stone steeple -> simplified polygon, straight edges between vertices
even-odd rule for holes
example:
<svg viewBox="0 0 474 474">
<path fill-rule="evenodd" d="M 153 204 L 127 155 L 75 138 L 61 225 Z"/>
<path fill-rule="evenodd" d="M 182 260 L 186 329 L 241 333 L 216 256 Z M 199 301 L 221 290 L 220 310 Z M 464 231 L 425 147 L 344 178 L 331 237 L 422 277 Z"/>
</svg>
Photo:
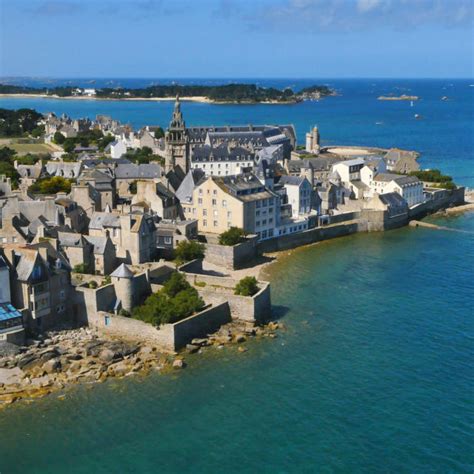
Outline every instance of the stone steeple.
<svg viewBox="0 0 474 474">
<path fill-rule="evenodd" d="M 180 166 L 186 174 L 189 169 L 189 148 L 185 122 L 181 110 L 181 105 L 177 94 L 171 121 L 165 135 L 165 167 L 167 172 L 171 170 L 176 166 Z"/>
</svg>

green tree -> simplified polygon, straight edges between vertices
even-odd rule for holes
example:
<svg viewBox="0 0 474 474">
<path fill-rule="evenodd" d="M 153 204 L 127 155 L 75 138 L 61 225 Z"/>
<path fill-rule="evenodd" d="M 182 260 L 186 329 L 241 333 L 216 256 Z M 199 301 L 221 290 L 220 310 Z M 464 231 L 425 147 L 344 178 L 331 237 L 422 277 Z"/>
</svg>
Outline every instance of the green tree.
<svg viewBox="0 0 474 474">
<path fill-rule="evenodd" d="M 204 245 L 196 241 L 189 241 L 183 240 L 178 243 L 174 253 L 175 253 L 175 257 L 178 261 L 185 262 L 190 261 L 195 259 L 199 259 L 204 257 Z"/>
<path fill-rule="evenodd" d="M 246 234 L 244 230 L 240 228 L 232 226 L 228 230 L 224 232 L 219 235 L 219 241 L 218 239 L 220 245 L 231 246 L 235 245 L 244 241 Z"/>
<path fill-rule="evenodd" d="M 63 148 L 66 153 L 70 153 L 74 151 L 76 144 L 75 140 L 72 138 L 66 138 L 63 144 Z"/>
<path fill-rule="evenodd" d="M 53 139 L 54 143 L 61 145 L 62 144 L 65 142 L 65 137 L 61 132 L 57 131 L 54 134 Z"/>
<path fill-rule="evenodd" d="M 236 295 L 247 296 L 252 296 L 259 291 L 258 283 L 255 277 L 251 276 L 248 276 L 241 279 L 237 284 L 234 292 Z"/>
<path fill-rule="evenodd" d="M 59 176 L 54 176 L 56 177 L 44 178 L 39 179 L 29 187 L 29 191 L 34 194 L 56 194 L 60 192 L 70 193 L 71 189 L 71 184 L 75 181 Z"/>
</svg>

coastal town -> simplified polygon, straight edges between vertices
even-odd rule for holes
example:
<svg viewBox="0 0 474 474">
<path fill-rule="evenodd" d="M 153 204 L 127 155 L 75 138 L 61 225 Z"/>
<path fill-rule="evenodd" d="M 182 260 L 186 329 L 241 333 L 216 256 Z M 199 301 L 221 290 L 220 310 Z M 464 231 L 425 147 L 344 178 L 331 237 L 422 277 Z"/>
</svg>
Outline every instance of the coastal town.
<svg viewBox="0 0 474 474">
<path fill-rule="evenodd" d="M 258 277 L 265 255 L 359 232 L 377 232 L 404 226 L 435 212 L 465 204 L 465 190 L 436 170 L 421 170 L 417 151 L 345 146 L 322 146 L 318 126 L 307 131 L 304 145 L 298 145 L 295 127 L 290 124 L 187 126 L 178 96 L 167 129 L 151 124 L 137 130 L 106 115 L 79 119 L 52 113 L 42 114 L 26 109 L 0 119 L 2 137 L 0 180 L 0 404 L 53 392 L 72 382 L 92 382 L 148 370 L 180 369 L 186 365 L 184 355 L 234 343 L 244 353 L 246 339 L 257 337 L 277 337 L 278 322 L 272 321 L 270 284 Z M 39 144 L 44 152 L 21 151 L 21 147 Z M 22 139 L 9 141 L 8 137 L 21 134 Z"/>
</svg>

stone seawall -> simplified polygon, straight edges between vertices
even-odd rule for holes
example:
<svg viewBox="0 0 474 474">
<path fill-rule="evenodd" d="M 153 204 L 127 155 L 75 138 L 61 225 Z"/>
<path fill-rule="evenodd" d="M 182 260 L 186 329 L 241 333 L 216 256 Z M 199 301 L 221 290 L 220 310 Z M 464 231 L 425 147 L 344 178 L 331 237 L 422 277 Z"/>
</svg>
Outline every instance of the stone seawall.
<svg viewBox="0 0 474 474">
<path fill-rule="evenodd" d="M 352 220 L 344 223 L 325 226 L 311 229 L 298 233 L 280 236 L 280 237 L 259 242 L 258 247 L 259 254 L 269 253 L 286 250 L 305 245 L 338 237 L 349 235 L 360 231 L 358 220 Z"/>
<path fill-rule="evenodd" d="M 229 305 L 225 302 L 211 306 L 196 314 L 175 323 L 162 325 L 159 329 L 142 321 L 105 312 L 100 312 L 88 315 L 88 324 L 103 334 L 120 338 L 124 340 L 143 342 L 153 344 L 163 351 L 173 352 L 182 348 L 192 341 L 192 339 L 204 337 L 216 331 L 223 325 L 231 321 Z"/>
<path fill-rule="evenodd" d="M 205 259 L 208 262 L 229 270 L 234 270 L 242 267 L 242 266 L 256 258 L 257 254 L 257 236 L 250 236 L 243 242 L 233 246 L 227 246 L 211 243 L 206 244 Z"/>
</svg>

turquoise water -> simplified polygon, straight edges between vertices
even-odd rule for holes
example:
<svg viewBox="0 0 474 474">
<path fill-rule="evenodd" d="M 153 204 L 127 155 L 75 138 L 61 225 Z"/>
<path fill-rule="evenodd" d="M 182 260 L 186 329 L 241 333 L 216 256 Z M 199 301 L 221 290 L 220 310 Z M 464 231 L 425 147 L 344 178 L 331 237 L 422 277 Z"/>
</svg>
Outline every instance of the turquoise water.
<svg viewBox="0 0 474 474">
<path fill-rule="evenodd" d="M 20 404 L 0 414 L 0 473 L 155 473 L 212 473 L 216 472 L 337 473 L 472 473 L 474 466 L 474 326 L 473 322 L 474 266 L 474 213 L 435 220 L 441 224 L 464 232 L 406 228 L 384 233 L 360 234 L 294 251 L 270 268 L 274 314 L 285 326 L 278 338 L 248 343 L 249 351 L 241 354 L 234 348 L 188 357 L 189 367 L 176 375 L 140 377 L 69 390 L 62 401 L 53 396 L 29 405 Z M 451 143 L 451 168 L 460 176 L 472 177 L 472 136 L 464 135 L 472 126 L 467 104 L 472 96 L 465 96 L 462 119 L 434 127 L 442 134 L 435 136 L 422 121 L 408 122 L 401 128 L 411 148 L 427 147 L 441 160 L 447 161 L 444 152 L 431 143 Z M 354 129 L 347 125 L 333 132 L 341 137 L 355 137 Z M 374 112 L 352 110 L 348 104 L 347 115 L 366 116 Z M 383 127 L 373 127 L 379 141 L 386 141 Z M 405 113 L 400 102 L 394 104 L 399 113 Z M 395 145 L 402 134 L 392 136 Z M 218 106 L 203 106 L 206 112 Z M 416 134 L 412 130 L 423 124 Z"/>
</svg>

